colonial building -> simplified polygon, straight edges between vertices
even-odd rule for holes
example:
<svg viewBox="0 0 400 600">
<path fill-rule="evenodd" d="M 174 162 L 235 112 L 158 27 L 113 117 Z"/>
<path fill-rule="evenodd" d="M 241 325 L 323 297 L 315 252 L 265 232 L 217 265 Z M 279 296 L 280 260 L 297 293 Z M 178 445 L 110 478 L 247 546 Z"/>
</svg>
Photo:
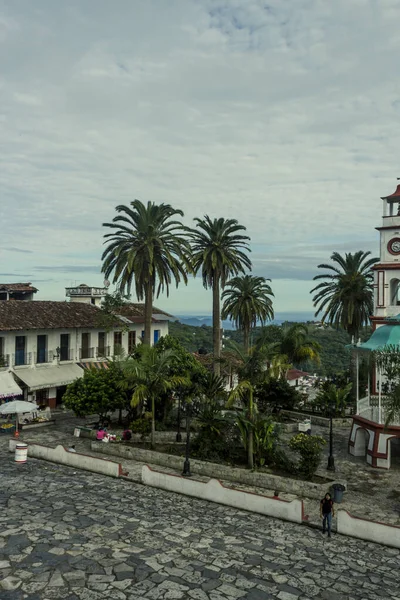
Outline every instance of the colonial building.
<svg viewBox="0 0 400 600">
<path fill-rule="evenodd" d="M 383 202 L 383 213 L 382 224 L 377 229 L 380 235 L 380 261 L 374 265 L 374 313 L 371 317 L 373 332 L 369 340 L 363 344 L 355 342 L 352 350 L 356 353 L 357 367 L 361 357 L 368 360 L 370 364 L 367 391 L 360 390 L 357 380 L 357 411 L 354 417 L 349 442 L 349 452 L 355 456 L 366 456 L 367 462 L 375 467 L 390 468 L 392 451 L 399 449 L 400 429 L 400 421 L 395 421 L 385 428 L 386 416 L 384 402 L 384 395 L 388 382 L 383 371 L 374 367 L 372 359 L 373 353 L 377 351 L 386 351 L 391 348 L 400 348 L 400 184 L 393 194 L 381 198 Z"/>
<path fill-rule="evenodd" d="M 100 368 L 106 364 L 106 360 L 122 352 L 129 355 L 142 338 L 144 327 L 144 306 L 140 304 L 126 304 L 111 324 L 104 325 L 99 300 L 106 294 L 106 289 L 90 287 L 83 284 L 75 288 L 66 289 L 70 302 L 44 301 L 19 302 L 12 300 L 0 303 L 0 399 L 15 396 L 20 392 L 27 400 L 47 405 L 53 408 L 60 403 L 67 385 L 79 377 L 83 377 L 83 369 L 93 367 Z M 168 334 L 168 321 L 174 317 L 155 308 L 152 323 L 152 339 L 155 343 L 159 338 Z"/>
</svg>

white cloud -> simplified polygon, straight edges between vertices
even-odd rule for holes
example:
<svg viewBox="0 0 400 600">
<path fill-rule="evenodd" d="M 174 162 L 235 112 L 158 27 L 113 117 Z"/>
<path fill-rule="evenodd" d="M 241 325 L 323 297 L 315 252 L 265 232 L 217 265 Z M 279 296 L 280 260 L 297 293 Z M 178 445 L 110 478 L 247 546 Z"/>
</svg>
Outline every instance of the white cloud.
<svg viewBox="0 0 400 600">
<path fill-rule="evenodd" d="M 145 0 L 119 0 L 112 5 L 106 0 L 73 0 L 68 3 L 23 0 L 0 9 L 0 161 L 2 246 L 31 250 L 32 254 L 8 253 L 3 271 L 35 274 L 35 267 L 44 268 L 54 281 L 41 288 L 41 296 L 61 296 L 63 287 L 84 274 L 99 283 L 102 277 L 89 274 L 99 264 L 102 250 L 102 222 L 113 219 L 115 205 L 137 199 L 169 202 L 185 211 L 185 220 L 204 215 L 235 217 L 247 227 L 253 243 L 255 272 L 283 280 L 293 279 L 292 287 L 303 290 L 321 260 L 326 261 L 335 248 L 378 250 L 372 229 L 380 222 L 380 196 L 393 191 L 398 169 L 398 151 L 400 96 L 397 83 L 399 45 L 397 28 L 400 12 L 397 0 L 378 3 L 373 0 L 300 0 L 294 3 L 254 0 Z M 179 312 L 200 297 L 206 311 L 209 294 L 200 295 L 194 283 L 174 297 Z M 284 285 L 279 300 L 287 311 L 298 306 Z M 303 296 L 304 310 L 310 305 L 310 297 Z M 62 265 L 77 269 L 67 275 Z"/>
</svg>

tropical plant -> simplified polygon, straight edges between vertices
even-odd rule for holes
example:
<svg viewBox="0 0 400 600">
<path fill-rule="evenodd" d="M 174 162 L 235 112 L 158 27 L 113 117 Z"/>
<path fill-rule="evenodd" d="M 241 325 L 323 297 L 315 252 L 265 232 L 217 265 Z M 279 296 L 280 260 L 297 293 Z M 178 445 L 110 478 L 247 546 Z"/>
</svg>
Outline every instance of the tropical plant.
<svg viewBox="0 0 400 600">
<path fill-rule="evenodd" d="M 212 220 L 207 214 L 203 219 L 195 219 L 196 229 L 188 228 L 187 232 L 191 243 L 192 261 L 193 274 L 202 273 L 203 284 L 206 289 L 211 288 L 213 292 L 213 347 L 214 359 L 213 366 L 215 374 L 220 375 L 221 335 L 221 329 L 220 290 L 225 288 L 228 280 L 231 276 L 235 276 L 251 268 L 251 262 L 246 253 L 250 250 L 247 242 L 250 238 L 242 233 L 246 228 L 233 219 L 227 219 L 221 218 Z"/>
<path fill-rule="evenodd" d="M 151 340 L 151 327 L 153 304 L 153 298 L 165 291 L 168 295 L 170 286 L 173 280 L 177 285 L 182 281 L 187 284 L 188 258 L 188 242 L 185 235 L 182 223 L 173 217 L 183 216 L 183 212 L 167 204 L 157 205 L 148 201 L 147 206 L 135 199 L 129 206 L 121 205 L 116 207 L 117 215 L 111 223 L 102 224 L 113 231 L 104 235 L 107 245 L 102 257 L 103 262 L 102 271 L 107 278 L 113 273 L 113 282 L 118 284 L 118 292 L 129 295 L 133 283 L 138 301 L 144 300 L 145 306 L 144 343 L 150 346 Z"/>
<path fill-rule="evenodd" d="M 236 415 L 236 423 L 239 429 L 243 445 L 247 453 L 249 470 L 254 468 L 254 424 L 256 420 L 256 416 L 258 411 L 256 402 L 254 400 L 254 387 L 250 381 L 240 381 L 236 387 L 230 392 L 227 404 L 227 408 L 237 407 Z M 240 401 L 244 406 L 243 411 L 237 406 Z"/>
<path fill-rule="evenodd" d="M 391 424 L 400 422 L 400 384 L 396 383 L 391 389 L 391 390 L 385 398 L 384 400 L 385 418 L 385 428 L 389 427 Z"/>
<path fill-rule="evenodd" d="M 265 278 L 246 274 L 247 275 L 235 277 L 227 283 L 226 288 L 222 294 L 223 303 L 221 315 L 222 319 L 229 319 L 235 323 L 236 328 L 243 331 L 244 347 L 247 354 L 249 352 L 250 340 L 250 332 L 260 321 L 263 326 L 267 320 L 273 320 L 274 314 L 272 302 L 273 291 Z"/>
<path fill-rule="evenodd" d="M 315 404 L 319 406 L 325 414 L 330 414 L 333 409 L 335 415 L 344 417 L 348 399 L 352 389 L 352 385 L 351 383 L 341 388 L 330 382 L 326 382 L 326 384 L 323 384 L 315 400 Z"/>
<path fill-rule="evenodd" d="M 359 251 L 353 254 L 347 252 L 344 257 L 335 251 L 331 256 L 332 264 L 321 264 L 317 267 L 328 272 L 314 276 L 314 280 L 326 279 L 311 290 L 314 295 L 313 302 L 316 309 L 315 316 L 321 315 L 321 320 L 342 328 L 357 340 L 361 330 L 368 322 L 370 316 L 373 312 L 373 275 L 372 266 L 380 259 L 376 258 L 369 258 L 370 252 Z"/>
<path fill-rule="evenodd" d="M 270 377 L 256 385 L 255 392 L 258 407 L 260 411 L 265 413 L 272 412 L 278 412 L 282 409 L 287 410 L 293 410 L 299 403 L 302 397 L 295 387 L 290 386 L 286 379 Z"/>
<path fill-rule="evenodd" d="M 154 449 L 155 441 L 155 420 L 156 402 L 167 392 L 171 392 L 177 387 L 187 384 L 187 379 L 181 375 L 171 375 L 170 370 L 171 365 L 174 359 L 174 354 L 172 350 L 166 350 L 160 354 L 155 347 L 144 346 L 141 350 L 140 357 L 135 359 L 127 359 L 123 366 L 123 370 L 127 379 L 133 390 L 132 399 L 131 401 L 133 406 L 143 405 L 148 402 L 151 407 L 151 445 Z"/>
<path fill-rule="evenodd" d="M 303 433 L 299 433 L 290 440 L 289 447 L 299 455 L 299 460 L 298 469 L 301 474 L 310 479 L 315 473 L 321 461 L 321 457 L 322 449 L 326 442 L 322 437 L 318 436 L 308 435 Z"/>
<path fill-rule="evenodd" d="M 310 339 L 307 326 L 303 324 L 295 324 L 282 327 L 281 337 L 280 341 L 271 345 L 271 349 L 275 351 L 275 356 L 284 357 L 285 360 L 292 365 L 300 365 L 306 362 L 314 362 L 319 364 L 320 360 L 319 352 L 321 348 L 318 343 Z"/>
</svg>

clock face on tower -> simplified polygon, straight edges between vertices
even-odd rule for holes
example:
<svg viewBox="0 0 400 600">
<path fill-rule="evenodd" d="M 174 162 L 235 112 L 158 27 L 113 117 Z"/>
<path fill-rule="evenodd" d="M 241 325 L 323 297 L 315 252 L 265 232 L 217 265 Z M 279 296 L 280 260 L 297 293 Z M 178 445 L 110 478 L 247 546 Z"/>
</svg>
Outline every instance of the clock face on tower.
<svg viewBox="0 0 400 600">
<path fill-rule="evenodd" d="M 399 255 L 400 253 L 400 238 L 394 238 L 390 240 L 387 247 L 389 252 L 394 255 Z"/>
</svg>

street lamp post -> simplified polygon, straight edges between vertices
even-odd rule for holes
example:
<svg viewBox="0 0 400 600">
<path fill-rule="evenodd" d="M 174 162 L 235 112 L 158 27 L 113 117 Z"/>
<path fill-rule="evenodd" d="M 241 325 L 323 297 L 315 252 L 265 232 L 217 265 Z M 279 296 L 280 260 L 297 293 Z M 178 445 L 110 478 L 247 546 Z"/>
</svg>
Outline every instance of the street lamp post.
<svg viewBox="0 0 400 600">
<path fill-rule="evenodd" d="M 335 465 L 333 453 L 333 420 L 334 408 L 331 404 L 330 409 L 330 437 L 329 442 L 330 444 L 328 461 L 327 470 L 334 471 L 335 471 Z"/>
<path fill-rule="evenodd" d="M 177 427 L 178 425 L 176 437 L 176 442 L 180 442 L 182 441 L 181 428 L 181 398 L 179 394 L 178 399 L 178 420 Z"/>
<path fill-rule="evenodd" d="M 189 460 L 190 452 L 190 405 L 188 402 L 186 405 L 186 438 L 185 459 L 183 469 L 183 476 L 189 477 L 191 476 L 190 465 L 190 458 Z"/>
</svg>

